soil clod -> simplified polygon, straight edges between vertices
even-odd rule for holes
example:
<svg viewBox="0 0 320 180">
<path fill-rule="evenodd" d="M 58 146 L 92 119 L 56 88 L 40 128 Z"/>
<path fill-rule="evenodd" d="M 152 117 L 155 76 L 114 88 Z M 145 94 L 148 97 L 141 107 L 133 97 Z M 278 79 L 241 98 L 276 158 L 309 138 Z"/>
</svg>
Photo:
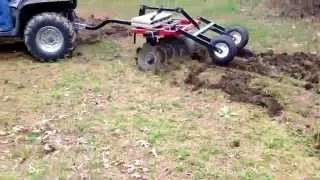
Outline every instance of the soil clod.
<svg viewBox="0 0 320 180">
<path fill-rule="evenodd" d="M 230 145 L 230 146 L 234 148 L 239 147 L 240 147 L 240 140 L 233 140 Z"/>
</svg>

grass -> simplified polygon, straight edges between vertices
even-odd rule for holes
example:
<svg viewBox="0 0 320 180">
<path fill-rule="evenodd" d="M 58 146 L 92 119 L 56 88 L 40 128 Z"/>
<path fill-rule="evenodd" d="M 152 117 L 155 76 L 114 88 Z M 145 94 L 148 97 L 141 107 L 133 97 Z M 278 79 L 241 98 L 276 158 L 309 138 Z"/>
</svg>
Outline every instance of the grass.
<svg viewBox="0 0 320 180">
<path fill-rule="evenodd" d="M 2 74 L 0 81 L 9 81 L 0 87 L 0 125 L 2 130 L 11 129 L 17 124 L 21 124 L 33 130 L 23 133 L 15 133 L 10 136 L 0 136 L 1 143 L 0 159 L 0 179 L 51 179 L 55 178 L 64 179 L 76 178 L 107 179 L 129 179 L 134 174 L 146 175 L 151 179 L 287 179 L 316 178 L 320 176 L 319 152 L 314 148 L 315 139 L 307 133 L 299 133 L 297 126 L 303 126 L 306 121 L 315 121 L 311 135 L 319 131 L 318 120 L 309 119 L 312 112 L 308 107 L 319 108 L 319 95 L 312 96 L 299 86 L 304 83 L 285 77 L 281 82 L 265 77 L 254 79 L 251 86 L 263 88 L 266 93 L 276 96 L 286 107 L 281 123 L 269 117 L 263 109 L 251 105 L 229 101 L 227 95 L 218 90 L 202 90 L 198 92 L 192 92 L 189 87 L 183 84 L 188 64 L 181 65 L 181 69 L 162 75 L 155 75 L 138 71 L 133 60 L 135 48 L 129 44 L 132 38 L 108 38 L 97 44 L 81 46 L 79 50 L 85 55 L 56 63 L 49 64 L 34 62 L 27 56 L 1 62 L 0 70 Z M 239 13 L 241 7 L 232 1 L 221 1 L 207 0 L 200 6 L 195 6 L 192 0 L 179 1 L 175 2 L 188 9 L 193 14 L 199 14 L 217 18 L 226 24 L 245 24 L 252 34 L 250 48 L 257 50 L 266 50 L 271 47 L 280 51 L 304 50 L 311 45 L 310 51 L 317 50 L 313 43 L 308 41 L 309 35 L 318 25 L 278 19 L 270 19 L 256 15 L 254 11 L 248 14 Z M 130 17 L 136 14 L 138 1 L 107 1 L 95 0 L 79 2 L 82 13 L 88 9 L 95 12 L 108 11 L 118 16 Z M 48 141 L 56 146 L 57 151 L 45 154 L 41 140 L 45 133 L 54 133 Z M 217 67 L 208 72 L 211 77 L 223 74 L 225 69 Z M 182 85 L 178 87 L 171 84 L 173 77 Z M 292 49 L 292 42 L 305 44 Z M 134 173 L 128 173 L 129 168 L 134 164 L 135 168 Z M 299 94 L 304 94 L 304 101 L 299 100 Z M 4 97 L 10 97 L 5 101 L 1 101 Z M 294 23 L 297 29 L 291 29 Z M 306 105 L 301 107 L 303 101 Z"/>
</svg>

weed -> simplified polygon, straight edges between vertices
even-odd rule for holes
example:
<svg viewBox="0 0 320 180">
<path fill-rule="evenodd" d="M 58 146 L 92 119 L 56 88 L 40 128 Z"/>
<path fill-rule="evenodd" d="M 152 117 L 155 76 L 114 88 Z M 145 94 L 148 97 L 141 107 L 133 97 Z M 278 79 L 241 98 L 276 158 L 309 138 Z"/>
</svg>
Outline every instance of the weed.
<svg viewBox="0 0 320 180">
<path fill-rule="evenodd" d="M 209 166 L 205 166 L 200 168 L 194 168 L 194 177 L 192 178 L 197 179 L 208 179 L 206 178 L 213 179 L 217 179 L 221 177 L 222 177 L 222 173 L 216 170 L 212 165 L 207 165 Z"/>
<path fill-rule="evenodd" d="M 276 137 L 274 137 L 265 142 L 265 145 L 269 148 L 274 149 L 278 149 L 283 148 L 285 143 L 285 139 Z"/>
<path fill-rule="evenodd" d="M 28 168 L 27 172 L 28 170 L 28 175 L 30 180 L 34 180 L 41 179 L 45 176 L 47 169 L 47 168 L 44 164 L 38 165 L 33 165 L 32 163 L 30 164 L 29 164 Z"/>
<path fill-rule="evenodd" d="M 180 161 L 181 160 L 186 160 L 187 157 L 190 156 L 190 153 L 187 147 L 182 146 L 178 148 L 175 153 L 176 153 Z"/>
<path fill-rule="evenodd" d="M 220 116 L 221 116 L 226 119 L 229 120 L 233 118 L 233 117 L 237 115 L 237 114 L 230 109 L 231 108 L 224 106 L 226 107 L 221 108 L 220 111 Z"/>
<path fill-rule="evenodd" d="M 24 145 L 17 147 L 13 153 L 13 157 L 16 158 L 21 158 L 23 161 L 27 159 L 33 155 L 31 154 L 35 153 L 33 152 L 31 147 L 27 145 Z"/>
<path fill-rule="evenodd" d="M 17 180 L 21 178 L 22 177 L 18 177 L 17 173 L 13 172 L 4 172 L 6 173 L 0 172 L 0 179 L 5 180 Z"/>
<path fill-rule="evenodd" d="M 209 161 L 212 155 L 221 154 L 223 151 L 213 146 L 207 144 L 203 144 L 203 146 L 202 144 L 198 153 L 198 157 L 202 160 L 205 161 Z"/>
<path fill-rule="evenodd" d="M 38 140 L 40 136 L 40 132 L 30 132 L 26 135 L 25 139 L 28 141 L 33 141 Z"/>
<path fill-rule="evenodd" d="M 183 162 L 179 162 L 177 166 L 176 165 L 176 170 L 180 172 L 184 172 L 185 167 Z"/>
</svg>

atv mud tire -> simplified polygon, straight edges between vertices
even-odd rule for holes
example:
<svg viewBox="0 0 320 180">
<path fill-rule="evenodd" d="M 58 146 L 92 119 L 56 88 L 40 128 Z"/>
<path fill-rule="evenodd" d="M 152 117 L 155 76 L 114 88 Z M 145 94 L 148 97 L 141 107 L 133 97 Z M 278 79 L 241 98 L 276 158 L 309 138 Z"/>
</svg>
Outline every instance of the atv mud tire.
<svg viewBox="0 0 320 180">
<path fill-rule="evenodd" d="M 73 26 L 69 20 L 61 15 L 56 13 L 43 13 L 33 17 L 28 23 L 25 29 L 24 34 L 24 38 L 25 44 L 29 52 L 35 57 L 42 61 L 55 61 L 59 59 L 63 59 L 66 55 L 70 53 L 75 49 L 76 40 L 76 33 L 74 30 Z"/>
</svg>

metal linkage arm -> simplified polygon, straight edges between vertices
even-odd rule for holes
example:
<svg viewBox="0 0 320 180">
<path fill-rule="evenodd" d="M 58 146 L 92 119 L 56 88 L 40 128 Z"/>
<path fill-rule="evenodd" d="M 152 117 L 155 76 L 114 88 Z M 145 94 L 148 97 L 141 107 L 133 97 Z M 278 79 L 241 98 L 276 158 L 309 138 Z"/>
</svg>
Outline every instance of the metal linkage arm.
<svg viewBox="0 0 320 180">
<path fill-rule="evenodd" d="M 99 24 L 97 25 L 93 25 L 93 26 L 85 24 L 83 25 L 85 29 L 90 30 L 96 30 L 101 28 L 108 24 L 114 23 L 115 24 L 129 25 L 130 27 L 131 23 L 132 22 L 125 20 L 111 19 L 107 19 L 105 20 Z"/>
<path fill-rule="evenodd" d="M 219 34 L 225 34 L 225 30 L 226 30 L 225 28 L 215 23 L 214 23 L 212 27 L 209 29 Z M 208 24 L 212 23 L 211 21 L 203 17 L 199 17 L 200 21 L 204 22 L 204 23 Z"/>
<path fill-rule="evenodd" d="M 178 11 L 177 12 L 182 14 L 183 15 L 190 21 L 191 21 L 192 24 L 198 29 L 200 29 L 199 25 L 186 11 L 182 8 L 178 8 Z"/>
<path fill-rule="evenodd" d="M 140 7 L 139 16 L 145 15 L 147 10 L 159 10 L 163 11 L 176 12 L 178 11 L 178 8 L 167 8 L 159 7 L 155 7 L 144 5 L 143 5 Z"/>
<path fill-rule="evenodd" d="M 177 8 L 167 8 L 159 7 L 155 7 L 144 5 L 143 4 L 140 8 L 139 12 L 139 16 L 145 15 L 147 10 L 158 10 L 159 12 L 164 11 L 180 13 L 181 14 L 185 17 L 198 29 L 200 29 L 199 24 L 187 13 L 184 9 L 179 7 Z"/>
</svg>

